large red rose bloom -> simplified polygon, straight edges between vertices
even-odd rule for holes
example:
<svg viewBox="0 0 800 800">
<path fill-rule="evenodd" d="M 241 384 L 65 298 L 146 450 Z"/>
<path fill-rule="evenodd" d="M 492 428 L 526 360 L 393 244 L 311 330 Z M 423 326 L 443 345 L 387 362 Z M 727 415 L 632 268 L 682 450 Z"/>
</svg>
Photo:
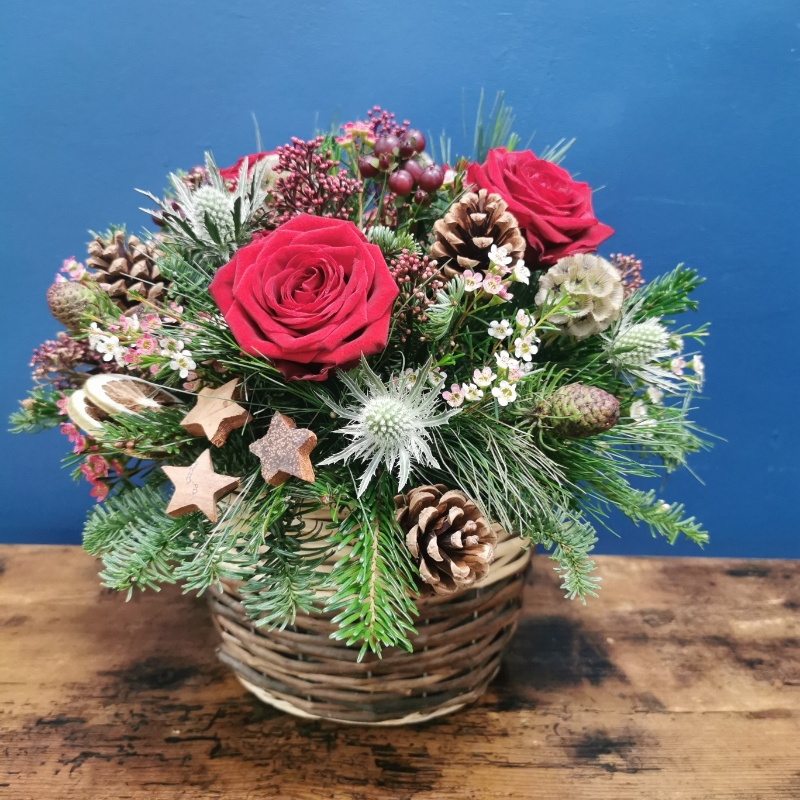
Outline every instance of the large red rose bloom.
<svg viewBox="0 0 800 800">
<path fill-rule="evenodd" d="M 259 239 L 238 250 L 230 262 L 219 269 L 208 289 L 242 350 L 252 355 L 268 358 L 288 379 L 324 380 L 332 368 L 349 369 L 363 355 L 375 354 L 384 349 L 387 342 L 391 311 L 398 289 L 379 248 L 371 244 L 352 222 L 302 214 L 283 224 L 265 238 Z"/>
<path fill-rule="evenodd" d="M 591 190 L 588 184 L 574 181 L 566 170 L 550 162 L 538 158 L 530 151 L 509 152 L 502 147 L 488 151 L 486 161 L 481 165 L 473 162 L 468 169 L 467 182 L 501 196 L 525 233 L 530 252 L 526 258 L 547 265 L 571 254 L 591 252 L 614 232 L 612 228 L 599 222 L 594 216 L 591 200 Z"/>
</svg>

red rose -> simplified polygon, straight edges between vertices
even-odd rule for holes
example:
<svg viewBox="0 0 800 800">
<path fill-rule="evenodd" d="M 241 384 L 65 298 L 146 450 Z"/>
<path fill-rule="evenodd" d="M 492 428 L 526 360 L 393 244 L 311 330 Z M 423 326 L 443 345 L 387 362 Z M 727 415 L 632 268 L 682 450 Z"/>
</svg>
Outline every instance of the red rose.
<svg viewBox="0 0 800 800">
<path fill-rule="evenodd" d="M 467 175 L 467 181 L 501 196 L 525 233 L 529 247 L 536 259 L 544 264 L 551 264 L 568 255 L 594 251 L 599 244 L 614 233 L 612 228 L 599 222 L 594 216 L 591 201 L 591 190 L 588 184 L 574 181 L 564 169 L 550 162 L 536 157 L 531 151 L 509 152 L 501 147 L 489 151 L 484 165 L 470 164 Z"/>
<path fill-rule="evenodd" d="M 248 159 L 248 174 L 252 169 L 257 162 L 263 159 L 268 159 L 270 162 L 270 168 L 274 169 L 278 162 L 278 156 L 276 151 L 269 151 L 250 154 L 239 158 L 234 165 L 219 170 L 221 177 L 230 187 L 231 191 L 235 190 L 239 172 L 244 160 Z"/>
<path fill-rule="evenodd" d="M 379 248 L 371 244 L 352 222 L 302 214 L 283 224 L 265 238 L 259 239 L 238 250 L 231 261 L 218 270 L 209 288 L 211 295 L 224 316 L 237 342 L 246 353 L 267 358 L 289 379 L 324 380 L 332 368 L 350 369 L 361 356 L 378 353 L 386 347 L 391 311 L 398 289 Z"/>
</svg>

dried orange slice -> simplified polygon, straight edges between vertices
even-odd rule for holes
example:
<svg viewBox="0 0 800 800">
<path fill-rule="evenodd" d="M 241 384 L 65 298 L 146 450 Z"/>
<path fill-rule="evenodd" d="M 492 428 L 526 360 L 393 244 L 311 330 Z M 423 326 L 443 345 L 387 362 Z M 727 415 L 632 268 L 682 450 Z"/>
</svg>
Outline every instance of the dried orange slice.
<svg viewBox="0 0 800 800">
<path fill-rule="evenodd" d="M 83 390 L 76 390 L 69 397 L 66 408 L 68 417 L 75 424 L 85 432 L 91 434 L 103 428 L 103 421 L 108 419 L 108 414 L 96 405 L 90 401 Z"/>
<path fill-rule="evenodd" d="M 83 387 L 83 391 L 89 400 L 109 415 L 126 414 L 138 414 L 145 410 L 158 410 L 164 407 L 180 404 L 180 400 L 174 395 L 159 386 L 136 377 L 117 374 L 98 374 L 88 378 Z"/>
</svg>

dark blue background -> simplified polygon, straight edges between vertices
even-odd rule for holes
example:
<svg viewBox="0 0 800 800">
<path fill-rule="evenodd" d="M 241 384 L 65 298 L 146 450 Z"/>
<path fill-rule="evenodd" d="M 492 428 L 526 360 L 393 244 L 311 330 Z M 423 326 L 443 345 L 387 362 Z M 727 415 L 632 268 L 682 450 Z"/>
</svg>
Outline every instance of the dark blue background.
<svg viewBox="0 0 800 800">
<path fill-rule="evenodd" d="M 65 256 L 84 256 L 85 231 L 124 221 L 134 230 L 145 223 L 133 186 L 159 191 L 169 170 L 198 163 L 209 147 L 223 166 L 255 148 L 250 112 L 256 112 L 266 149 L 312 132 L 316 121 L 355 118 L 377 102 L 426 131 L 445 128 L 460 142 L 463 88 L 471 116 L 480 88 L 505 89 L 524 139 L 535 129 L 534 150 L 564 137 L 578 137 L 565 165 L 596 187 L 596 215 L 619 231 L 602 251 L 636 252 L 650 278 L 684 260 L 709 278 L 698 294 L 713 334 L 705 352 L 709 378 L 697 419 L 728 441 L 692 461 L 695 473 L 672 476 L 663 489 L 666 499 L 683 499 L 713 534 L 708 555 L 800 556 L 796 510 L 798 487 L 798 169 L 800 8 L 791 0 L 615 0 L 495 0 L 303 3 L 204 0 L 115 2 L 4 2 L 0 20 L 0 150 L 4 163 L 0 196 L 2 279 L 0 290 L 2 413 L 6 416 L 29 387 L 27 363 L 31 349 L 58 329 L 44 303 L 44 292 Z M 56 431 L 37 437 L 2 435 L 0 541 L 76 542 L 89 498 L 58 466 L 66 442 Z M 674 550 L 625 523 L 621 541 L 605 535 L 601 551 L 636 553 L 696 552 L 685 543 Z"/>
</svg>

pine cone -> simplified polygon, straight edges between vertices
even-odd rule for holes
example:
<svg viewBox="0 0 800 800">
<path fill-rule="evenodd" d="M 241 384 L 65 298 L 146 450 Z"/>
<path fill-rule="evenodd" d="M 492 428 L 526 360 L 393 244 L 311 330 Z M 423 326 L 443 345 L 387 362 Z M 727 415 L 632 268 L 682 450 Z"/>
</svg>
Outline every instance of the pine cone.
<svg viewBox="0 0 800 800">
<path fill-rule="evenodd" d="M 567 438 L 583 438 L 595 435 L 611 429 L 619 419 L 619 402 L 614 396 L 597 387 L 576 383 L 561 386 L 536 408 L 535 415 L 544 422 L 558 435 Z"/>
<path fill-rule="evenodd" d="M 139 305 L 133 294 L 145 297 L 152 303 L 158 304 L 163 298 L 167 287 L 154 261 L 157 249 L 154 243 L 142 242 L 135 236 L 129 236 L 126 246 L 124 231 L 115 231 L 111 239 L 104 239 L 98 235 L 88 246 L 87 266 L 95 271 L 90 275 L 108 295 L 123 313 L 132 313 Z"/>
<path fill-rule="evenodd" d="M 535 298 L 536 305 L 541 306 L 547 302 L 554 303 L 566 296 L 570 301 L 568 308 L 573 313 L 569 315 L 557 313 L 550 315 L 550 321 L 562 328 L 564 332 L 580 339 L 605 330 L 620 315 L 624 294 L 620 273 L 608 262 L 599 256 L 588 254 L 577 254 L 561 259 L 539 278 L 539 290 Z"/>
<path fill-rule="evenodd" d="M 489 264 L 488 255 L 492 244 L 505 248 L 512 261 L 512 265 L 524 257 L 526 243 L 515 218 L 507 209 L 507 205 L 498 194 L 488 194 L 487 190 L 482 189 L 475 193 L 467 193 L 457 202 L 452 205 L 445 216 L 433 225 L 435 240 L 429 251 L 430 257 L 445 263 L 444 272 L 450 278 L 468 269 L 474 271 L 486 269 Z"/>
<path fill-rule="evenodd" d="M 447 491 L 444 485 L 419 487 L 395 498 L 398 509 L 395 516 L 406 536 L 406 543 L 418 566 L 421 580 L 437 595 L 449 595 L 458 590 L 469 587 L 486 576 L 493 558 L 497 537 L 489 522 L 481 514 L 476 505 L 461 492 L 454 490 Z"/>
<path fill-rule="evenodd" d="M 89 288 L 78 282 L 70 281 L 58 281 L 49 287 L 46 294 L 46 299 L 50 310 L 53 316 L 70 331 L 76 331 L 80 328 L 81 318 L 84 313 L 89 311 L 95 304 L 93 293 Z"/>
</svg>

